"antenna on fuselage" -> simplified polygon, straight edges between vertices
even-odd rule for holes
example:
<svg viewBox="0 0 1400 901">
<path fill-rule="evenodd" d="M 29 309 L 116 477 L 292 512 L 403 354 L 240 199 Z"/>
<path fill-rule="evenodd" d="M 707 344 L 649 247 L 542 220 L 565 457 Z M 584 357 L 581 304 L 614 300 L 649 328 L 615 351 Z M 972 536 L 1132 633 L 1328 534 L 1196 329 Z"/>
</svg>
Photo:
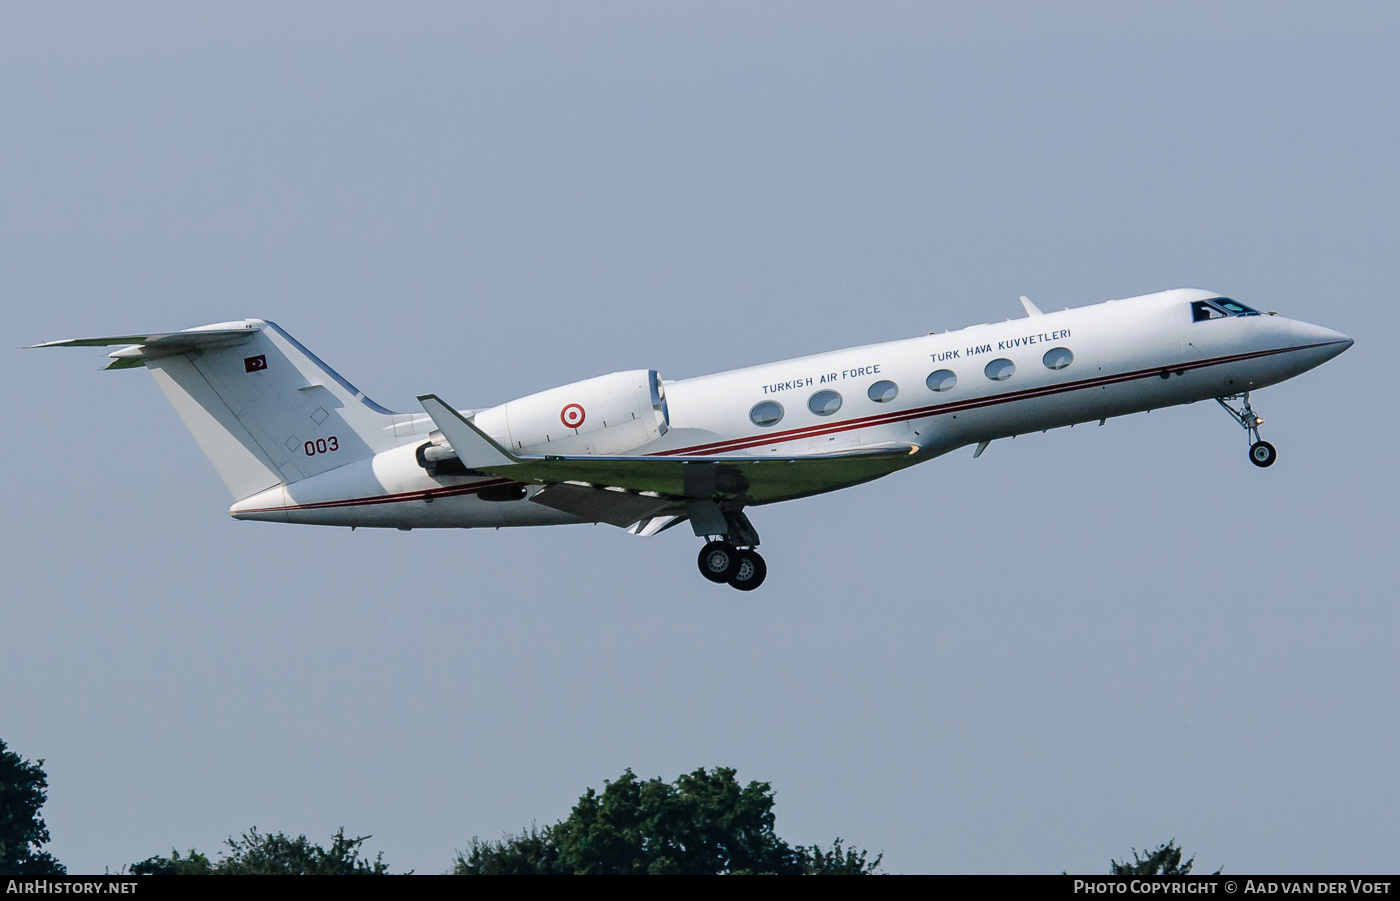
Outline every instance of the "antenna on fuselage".
<svg viewBox="0 0 1400 901">
<path fill-rule="evenodd" d="M 1019 299 L 1026 311 L 1028 317 L 1040 316 L 1044 314 L 1028 297 L 1023 295 Z"/>
</svg>

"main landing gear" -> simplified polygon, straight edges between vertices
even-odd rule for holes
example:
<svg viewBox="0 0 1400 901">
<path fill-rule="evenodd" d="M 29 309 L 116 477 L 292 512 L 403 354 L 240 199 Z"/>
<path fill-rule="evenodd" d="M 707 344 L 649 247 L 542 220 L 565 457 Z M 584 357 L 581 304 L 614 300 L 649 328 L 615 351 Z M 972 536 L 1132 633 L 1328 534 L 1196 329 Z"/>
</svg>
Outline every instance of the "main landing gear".
<svg viewBox="0 0 1400 901">
<path fill-rule="evenodd" d="M 698 563 L 701 574 L 708 580 L 718 583 L 727 583 L 740 591 L 750 591 L 760 586 L 766 577 L 766 565 L 762 557 L 752 548 L 739 548 L 725 541 L 714 540 L 707 543 L 700 552 Z"/>
<path fill-rule="evenodd" d="M 1247 432 L 1251 441 L 1249 456 L 1252 463 L 1261 468 L 1270 466 L 1276 461 L 1277 453 L 1273 445 L 1261 439 L 1258 427 L 1264 422 L 1263 418 L 1256 415 L 1252 409 L 1249 400 L 1249 392 L 1245 391 L 1242 395 L 1233 395 L 1215 399 Z M 1238 400 L 1242 402 L 1238 409 L 1229 402 Z"/>
<path fill-rule="evenodd" d="M 740 507 L 735 506 L 724 509 L 715 500 L 694 500 L 686 503 L 686 512 L 695 535 L 706 540 L 698 559 L 698 566 L 704 578 L 717 583 L 727 583 L 740 591 L 750 591 L 759 587 L 766 577 L 767 569 L 763 558 L 754 550 L 759 544 L 759 535 Z"/>
</svg>

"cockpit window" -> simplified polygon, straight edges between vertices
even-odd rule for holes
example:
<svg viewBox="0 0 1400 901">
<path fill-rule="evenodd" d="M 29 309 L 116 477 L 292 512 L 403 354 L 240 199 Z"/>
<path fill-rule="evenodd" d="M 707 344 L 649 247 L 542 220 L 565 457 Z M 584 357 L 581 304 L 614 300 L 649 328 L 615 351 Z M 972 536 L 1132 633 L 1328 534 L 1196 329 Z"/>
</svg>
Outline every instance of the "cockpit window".
<svg viewBox="0 0 1400 901">
<path fill-rule="evenodd" d="M 1192 303 L 1193 321 L 1198 322 L 1213 319 L 1224 318 L 1228 316 L 1253 316 L 1262 315 L 1257 311 L 1230 298 L 1218 297 L 1211 300 L 1196 301 Z"/>
<path fill-rule="evenodd" d="M 1227 314 L 1222 310 L 1209 301 L 1197 301 L 1192 303 L 1193 321 L 1198 322 L 1207 320 L 1225 318 Z"/>
<path fill-rule="evenodd" d="M 1229 314 L 1238 316 L 1261 315 L 1258 311 L 1251 308 L 1230 298 L 1221 297 L 1214 299 L 1214 303 L 1225 310 Z"/>
</svg>

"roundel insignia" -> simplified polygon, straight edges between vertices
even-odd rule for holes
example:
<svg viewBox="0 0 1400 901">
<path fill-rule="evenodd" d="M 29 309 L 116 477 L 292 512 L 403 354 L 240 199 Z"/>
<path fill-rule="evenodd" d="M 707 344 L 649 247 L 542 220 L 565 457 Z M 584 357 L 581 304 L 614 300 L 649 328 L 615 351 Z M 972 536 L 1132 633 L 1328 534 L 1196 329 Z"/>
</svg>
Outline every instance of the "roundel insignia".
<svg viewBox="0 0 1400 901">
<path fill-rule="evenodd" d="M 566 427 L 575 429 L 580 427 L 585 422 L 585 412 L 583 407 L 575 402 L 567 405 L 562 409 L 560 417 L 561 421 Z"/>
</svg>

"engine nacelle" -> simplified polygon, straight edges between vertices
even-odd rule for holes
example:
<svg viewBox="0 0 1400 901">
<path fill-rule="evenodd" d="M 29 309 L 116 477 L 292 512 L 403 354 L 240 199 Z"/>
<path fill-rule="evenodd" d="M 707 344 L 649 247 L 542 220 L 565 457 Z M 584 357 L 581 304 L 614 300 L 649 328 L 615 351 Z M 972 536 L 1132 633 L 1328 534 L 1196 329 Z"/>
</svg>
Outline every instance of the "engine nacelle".
<svg viewBox="0 0 1400 901">
<path fill-rule="evenodd" d="M 663 436 L 670 425 L 662 381 L 655 370 L 637 370 L 609 374 L 536 393 L 475 414 L 473 423 L 499 443 L 515 452 L 573 454 L 623 454 Z"/>
</svg>

